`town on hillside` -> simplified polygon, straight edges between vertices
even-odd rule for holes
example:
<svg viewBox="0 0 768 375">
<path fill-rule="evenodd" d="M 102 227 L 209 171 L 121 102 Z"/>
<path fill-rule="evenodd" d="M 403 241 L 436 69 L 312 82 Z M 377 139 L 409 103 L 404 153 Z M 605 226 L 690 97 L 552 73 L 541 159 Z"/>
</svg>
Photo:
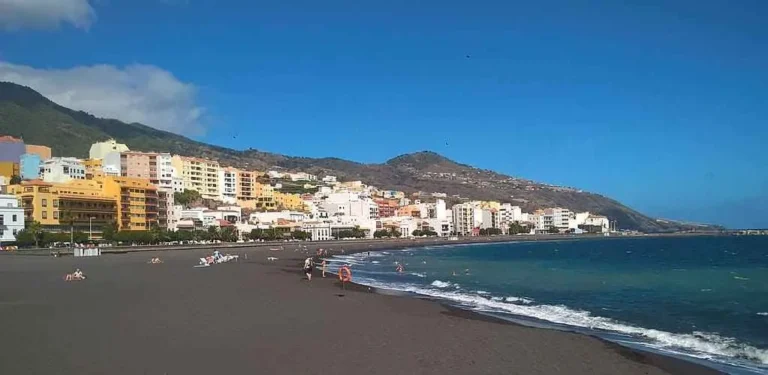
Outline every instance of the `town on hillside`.
<svg viewBox="0 0 768 375">
<path fill-rule="evenodd" d="M 560 207 L 541 208 L 533 212 L 524 212 L 512 203 L 493 201 L 462 201 L 449 206 L 446 193 L 383 190 L 359 181 L 343 181 L 332 175 L 318 176 L 301 171 L 289 171 L 279 168 L 261 171 L 241 169 L 220 165 L 218 161 L 159 152 L 137 152 L 112 139 L 92 144 L 87 160 L 70 157 L 52 157 L 50 147 L 25 144 L 22 139 L 0 135 L 0 245 L 37 246 L 55 243 L 83 242 L 104 240 L 125 243 L 149 243 L 183 241 L 239 241 L 297 239 L 317 241 L 348 238 L 414 237 L 435 236 L 439 237 L 557 233 L 585 234 L 609 233 L 615 225 L 607 217 Z"/>
</svg>

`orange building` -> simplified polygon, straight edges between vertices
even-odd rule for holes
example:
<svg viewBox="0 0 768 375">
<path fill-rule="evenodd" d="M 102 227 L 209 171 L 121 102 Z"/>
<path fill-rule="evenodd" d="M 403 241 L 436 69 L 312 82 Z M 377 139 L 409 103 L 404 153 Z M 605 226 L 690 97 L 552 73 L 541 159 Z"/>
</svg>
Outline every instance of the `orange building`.
<svg viewBox="0 0 768 375">
<path fill-rule="evenodd" d="M 167 226 L 167 216 L 162 222 L 159 214 L 160 198 L 157 187 L 145 179 L 126 177 L 106 177 L 98 180 L 103 182 L 105 195 L 109 197 L 114 198 L 117 202 L 117 222 L 119 230 L 148 230 L 154 227 L 162 228 L 163 221 Z"/>
<path fill-rule="evenodd" d="M 38 145 L 32 145 L 26 144 L 25 149 L 27 154 L 35 154 L 39 156 L 41 160 L 51 159 L 52 155 L 51 148 L 46 146 Z"/>
<path fill-rule="evenodd" d="M 399 205 L 399 201 L 396 199 L 373 199 L 378 206 L 379 210 L 379 217 L 392 217 L 396 215 Z"/>
</svg>

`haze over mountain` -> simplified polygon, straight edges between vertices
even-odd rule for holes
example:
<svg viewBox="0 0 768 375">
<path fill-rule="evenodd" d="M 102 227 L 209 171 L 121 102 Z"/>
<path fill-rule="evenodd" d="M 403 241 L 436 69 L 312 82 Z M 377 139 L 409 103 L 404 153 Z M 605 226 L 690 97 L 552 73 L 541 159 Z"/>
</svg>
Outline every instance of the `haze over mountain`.
<svg viewBox="0 0 768 375">
<path fill-rule="evenodd" d="M 662 222 L 652 219 L 609 198 L 571 188 L 554 186 L 501 174 L 459 163 L 433 152 L 426 151 L 397 156 L 380 164 L 366 164 L 331 157 L 323 158 L 294 157 L 251 149 L 240 151 L 195 141 L 183 136 L 135 123 L 128 124 L 112 119 L 101 119 L 84 112 L 72 110 L 54 103 L 30 88 L 12 83 L 0 82 L 0 133 L 24 138 L 25 142 L 50 146 L 55 156 L 86 157 L 92 143 L 112 138 L 126 144 L 133 150 L 167 152 L 182 155 L 216 159 L 223 165 L 262 170 L 273 168 L 304 171 L 320 175 L 335 175 L 344 180 L 359 180 L 383 189 L 403 190 L 409 193 L 420 191 L 447 193 L 449 201 L 457 201 L 461 198 L 495 200 L 514 203 L 526 210 L 557 206 L 604 215 L 618 222 L 619 228 L 639 230 L 649 232 L 670 231 L 684 229 L 689 226 L 669 221 Z"/>
</svg>

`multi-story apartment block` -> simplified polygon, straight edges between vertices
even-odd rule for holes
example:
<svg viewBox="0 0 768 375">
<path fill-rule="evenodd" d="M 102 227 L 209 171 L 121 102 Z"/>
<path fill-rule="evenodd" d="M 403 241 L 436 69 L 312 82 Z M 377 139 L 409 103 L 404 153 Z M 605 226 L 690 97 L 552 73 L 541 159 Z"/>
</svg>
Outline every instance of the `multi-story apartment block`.
<svg viewBox="0 0 768 375">
<path fill-rule="evenodd" d="M 175 172 L 172 162 L 172 156 L 166 153 L 121 152 L 120 155 L 120 164 L 121 176 L 126 177 L 139 178 L 148 179 L 151 183 L 156 185 L 160 190 L 169 191 L 173 191 L 173 179 Z"/>
<path fill-rule="evenodd" d="M 257 172 L 240 170 L 239 175 L 237 179 L 238 186 L 236 189 L 237 197 L 236 197 L 238 201 L 246 202 L 246 205 L 250 202 L 254 201 L 256 198 L 254 190 L 256 182 L 256 179 L 261 175 Z"/>
<path fill-rule="evenodd" d="M 301 211 L 305 211 L 305 204 L 303 200 L 300 195 L 296 194 L 290 194 L 278 192 L 274 192 L 274 200 L 276 205 L 278 209 L 289 210 Z"/>
<path fill-rule="evenodd" d="M 253 190 L 256 198 L 255 208 L 261 210 L 273 210 L 277 208 L 274 198 L 274 188 L 268 184 L 256 183 Z"/>
<path fill-rule="evenodd" d="M 399 206 L 399 200 L 394 199 L 379 198 L 381 199 L 374 199 L 374 202 L 378 205 L 379 211 L 379 216 L 383 218 L 388 217 L 392 217 L 396 215 L 396 212 Z"/>
<path fill-rule="evenodd" d="M 452 207 L 452 214 L 454 225 L 454 231 L 459 235 L 466 236 L 475 235 L 475 228 L 479 228 L 482 221 L 482 210 L 476 202 L 469 202 L 465 203 L 457 204 Z"/>
<path fill-rule="evenodd" d="M 17 197 L 14 195 L 8 195 L 0 194 L 0 245 L 4 242 L 11 242 L 16 240 L 16 234 L 25 228 L 24 210 L 19 206 Z"/>
<path fill-rule="evenodd" d="M 219 175 L 219 187 L 220 191 L 218 199 L 228 204 L 232 204 L 236 202 L 238 197 L 239 180 L 241 175 L 241 171 L 235 168 L 230 167 L 220 168 Z"/>
<path fill-rule="evenodd" d="M 497 229 L 502 229 L 501 225 L 500 218 L 499 210 L 493 208 L 491 209 L 481 209 L 481 214 L 482 216 L 480 228 L 484 229 L 488 229 L 492 228 Z"/>
<path fill-rule="evenodd" d="M 522 211 L 519 206 L 514 206 L 508 203 L 503 203 L 498 211 L 499 217 L 499 228 L 503 230 L 506 233 L 510 225 L 510 224 L 523 221 Z"/>
<path fill-rule="evenodd" d="M 79 159 L 70 157 L 55 157 L 44 161 L 40 166 L 40 176 L 44 182 L 65 183 L 74 180 L 86 180 L 86 169 L 84 164 Z"/>
<path fill-rule="evenodd" d="M 160 198 L 157 187 L 146 179 L 127 177 L 106 177 L 101 180 L 103 184 L 105 195 L 116 200 L 117 204 L 117 222 L 119 230 L 148 230 L 154 227 L 163 228 L 159 213 L 161 205 Z M 167 210 L 167 195 L 164 195 L 162 207 Z M 166 210 L 164 222 L 167 227 L 167 212 Z"/>
<path fill-rule="evenodd" d="M 219 196 L 219 173 L 220 167 L 217 161 L 174 155 L 172 158 L 172 165 L 182 179 L 184 189 L 189 190 L 195 190 L 199 192 L 204 199 L 217 199 Z"/>
<path fill-rule="evenodd" d="M 573 213 L 569 209 L 557 207 L 555 208 L 545 209 L 545 218 L 551 216 L 552 221 L 550 225 L 556 227 L 559 229 L 567 230 L 570 227 L 569 222 L 573 217 Z M 547 224 L 545 221 L 545 227 Z"/>
<path fill-rule="evenodd" d="M 117 202 L 115 197 L 105 194 L 104 182 L 95 180 L 72 180 L 66 183 L 51 183 L 40 181 L 24 181 L 21 185 L 9 185 L 9 193 L 13 194 L 21 200 L 25 221 L 38 221 L 46 231 L 61 231 L 68 232 L 71 226 L 73 230 L 92 234 L 94 238 L 100 238 L 104 225 L 115 222 L 117 215 Z"/>
</svg>

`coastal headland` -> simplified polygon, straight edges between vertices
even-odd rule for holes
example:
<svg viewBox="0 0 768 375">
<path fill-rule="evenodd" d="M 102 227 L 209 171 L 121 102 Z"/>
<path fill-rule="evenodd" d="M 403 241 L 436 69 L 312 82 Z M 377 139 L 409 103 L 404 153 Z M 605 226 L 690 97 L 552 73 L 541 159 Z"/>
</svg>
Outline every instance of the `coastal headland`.
<svg viewBox="0 0 768 375">
<path fill-rule="evenodd" d="M 305 281 L 300 268 L 303 259 L 321 247 L 333 254 L 456 243 L 464 241 L 391 240 L 387 241 L 271 244 L 222 250 L 240 255 L 239 262 L 196 268 L 198 258 L 211 252 L 210 248 L 170 251 L 134 252 L 81 258 L 71 257 L 0 256 L 0 323 L 3 339 L 0 344 L 0 374 L 237 374 L 241 373 L 304 374 L 339 372 L 369 374 L 713 374 L 718 372 L 683 360 L 632 350 L 584 335 L 520 326 L 447 306 L 433 301 L 378 293 L 360 285 L 342 291 L 333 274 L 323 279 L 317 269 L 311 282 Z M 80 267 L 89 279 L 79 282 L 64 282 L 61 276 Z M 150 257 L 161 257 L 163 264 L 147 264 Z"/>
</svg>

